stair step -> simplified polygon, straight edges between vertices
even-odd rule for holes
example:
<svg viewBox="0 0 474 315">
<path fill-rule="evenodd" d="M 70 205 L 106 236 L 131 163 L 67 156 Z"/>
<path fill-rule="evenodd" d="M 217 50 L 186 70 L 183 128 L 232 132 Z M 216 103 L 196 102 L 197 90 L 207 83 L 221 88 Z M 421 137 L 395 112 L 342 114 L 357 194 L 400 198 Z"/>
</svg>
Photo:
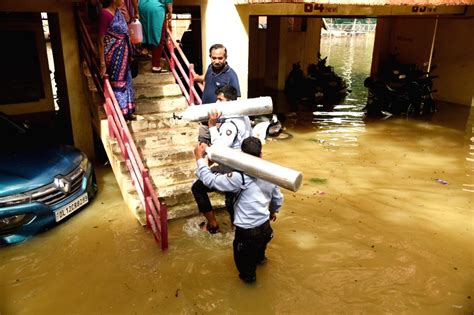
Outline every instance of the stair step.
<svg viewBox="0 0 474 315">
<path fill-rule="evenodd" d="M 137 114 L 144 115 L 142 114 L 161 113 L 167 112 L 170 113 L 179 113 L 185 111 L 188 106 L 187 100 L 182 96 L 177 97 L 144 99 L 137 99 Z"/>
<path fill-rule="evenodd" d="M 170 206 L 167 206 L 168 212 L 168 220 L 193 216 L 199 213 L 198 209 L 195 203 L 195 202 L 192 201 L 187 203 L 182 203 Z"/>
<path fill-rule="evenodd" d="M 195 165 L 194 156 L 192 147 L 187 146 L 182 148 L 165 148 L 161 147 L 155 148 L 145 148 L 141 147 L 139 150 L 142 156 L 143 156 L 148 168 L 161 167 L 159 166 L 175 165 L 181 163 L 189 163 L 191 162 L 194 167 Z"/>
<path fill-rule="evenodd" d="M 168 197 L 164 197 L 163 199 L 165 203 L 168 208 L 169 212 L 176 212 L 176 209 L 182 208 L 186 208 L 192 212 L 191 214 L 198 214 L 198 209 L 194 197 L 191 191 L 191 186 L 189 186 L 187 191 L 180 193 L 176 192 Z M 217 209 L 225 207 L 225 197 L 222 193 L 216 192 L 210 192 L 209 196 L 211 203 L 214 209 Z M 183 215 L 179 216 L 173 216 L 174 217 L 183 217 Z"/>
<path fill-rule="evenodd" d="M 182 96 L 182 92 L 178 84 L 168 84 L 158 85 L 151 87 L 147 84 L 134 84 L 135 95 L 137 100 L 141 98 L 159 98 L 173 96 Z"/>
<path fill-rule="evenodd" d="M 144 71 L 140 73 L 133 80 L 133 84 L 142 85 L 148 85 L 151 87 L 164 84 L 176 84 L 175 79 L 172 73 L 171 72 L 161 73 L 153 73 L 150 71 Z"/>
<path fill-rule="evenodd" d="M 152 133 L 146 133 L 134 134 L 136 144 L 142 148 L 150 149 L 151 148 L 160 148 L 164 150 L 170 147 L 186 147 L 193 148 L 197 141 L 199 131 L 186 128 L 172 129 L 159 131 L 155 131 Z"/>
<path fill-rule="evenodd" d="M 138 60 L 139 75 L 137 77 L 143 74 L 145 74 L 149 73 L 157 75 L 162 74 L 166 74 L 171 73 L 170 68 L 166 60 L 167 59 L 161 58 L 160 63 L 161 68 L 165 71 L 161 73 L 151 73 L 152 67 L 151 57 L 150 60 Z"/>
<path fill-rule="evenodd" d="M 190 127 L 193 129 L 197 129 L 199 128 L 197 123 L 191 122 L 186 120 L 182 120 L 174 118 L 172 113 L 154 113 L 156 114 L 137 115 L 137 119 L 133 121 L 129 124 L 129 128 L 135 133 L 139 133 L 144 132 L 151 130 L 158 132 L 163 129 L 176 128 Z"/>
<path fill-rule="evenodd" d="M 180 203 L 173 205 L 167 206 L 168 210 L 168 219 L 172 219 L 193 216 L 199 213 L 196 203 L 192 201 Z M 211 202 L 215 210 L 225 208 L 224 197 L 214 193 L 211 193 L 210 196 Z"/>
<path fill-rule="evenodd" d="M 175 185 L 180 183 L 192 181 L 195 177 L 195 167 L 184 164 L 183 165 L 155 168 L 150 168 L 150 175 L 153 179 L 154 182 L 158 187 Z"/>
</svg>

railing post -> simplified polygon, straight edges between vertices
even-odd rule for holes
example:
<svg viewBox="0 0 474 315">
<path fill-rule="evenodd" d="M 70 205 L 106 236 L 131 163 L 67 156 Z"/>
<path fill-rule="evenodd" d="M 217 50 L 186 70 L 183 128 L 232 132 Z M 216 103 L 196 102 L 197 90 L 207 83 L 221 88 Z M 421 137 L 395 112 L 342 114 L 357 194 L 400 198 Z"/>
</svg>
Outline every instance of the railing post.
<svg viewBox="0 0 474 315">
<path fill-rule="evenodd" d="M 160 199 L 159 201 L 160 205 L 160 209 L 159 213 L 161 222 L 161 246 L 162 250 L 164 250 L 168 249 L 168 234 L 167 211 L 165 211 L 166 207 Z"/>
<path fill-rule="evenodd" d="M 129 140 L 127 136 L 126 135 L 125 130 L 119 124 L 120 128 L 119 130 L 120 136 L 120 137 L 123 141 L 125 148 L 127 147 L 127 144 L 129 144 Z M 125 162 L 127 162 L 129 159 L 129 154 L 128 150 L 125 150 L 125 152 L 122 152 L 124 157 Z"/>
<path fill-rule="evenodd" d="M 104 107 L 106 112 L 108 124 L 108 130 L 109 138 L 113 140 L 117 139 L 116 138 L 116 135 L 114 134 L 113 127 L 113 117 L 111 111 L 110 104 L 107 102 L 110 102 L 110 98 L 105 98 Z"/>
<path fill-rule="evenodd" d="M 147 228 L 149 228 L 150 230 L 151 227 L 149 219 L 150 211 L 150 207 L 147 201 L 150 195 L 150 193 L 148 185 L 146 184 L 149 176 L 149 172 L 146 168 L 142 170 L 142 175 L 141 173 L 143 185 L 143 192 L 145 203 L 145 211 L 147 220 L 146 221 Z"/>
<path fill-rule="evenodd" d="M 193 91 L 194 83 L 194 66 L 193 64 L 189 64 L 189 83 L 188 81 L 189 87 L 189 101 L 190 105 L 193 104 L 194 104 L 194 95 Z"/>
<path fill-rule="evenodd" d="M 174 46 L 173 42 L 169 37 L 166 41 L 166 44 L 168 48 L 168 50 L 170 54 L 170 60 L 169 62 L 170 70 L 174 70 L 175 68 L 175 66 L 174 61 L 172 57 L 174 54 Z"/>
</svg>

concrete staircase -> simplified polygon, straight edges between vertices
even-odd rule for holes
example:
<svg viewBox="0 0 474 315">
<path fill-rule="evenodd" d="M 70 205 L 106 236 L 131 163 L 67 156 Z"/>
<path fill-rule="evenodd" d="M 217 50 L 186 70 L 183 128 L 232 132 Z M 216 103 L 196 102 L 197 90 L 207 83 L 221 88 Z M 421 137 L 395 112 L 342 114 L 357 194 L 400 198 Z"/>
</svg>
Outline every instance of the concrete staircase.
<svg viewBox="0 0 474 315">
<path fill-rule="evenodd" d="M 195 178 L 195 162 L 193 151 L 197 138 L 199 124 L 174 119 L 172 114 L 184 111 L 188 105 L 182 93 L 171 72 L 156 74 L 151 73 L 151 62 L 140 62 L 140 73 L 134 80 L 134 86 L 136 94 L 137 120 L 128 124 L 129 128 L 143 162 L 148 169 L 159 198 L 163 199 L 168 209 L 168 219 L 190 216 L 198 213 L 191 191 L 191 185 Z M 107 117 L 103 108 L 103 97 L 97 90 L 85 61 L 83 65 L 84 75 L 84 92 L 89 101 L 91 115 L 95 131 L 100 137 L 123 196 L 124 200 L 141 224 L 146 225 L 145 214 L 119 148 L 117 142 L 109 137 Z M 85 15 L 85 10 L 79 11 L 92 38 L 95 38 L 96 23 L 88 21 Z M 224 197 L 218 194 L 211 194 L 211 201 L 216 208 L 224 207 Z M 162 59 L 162 69 L 169 69 L 167 63 Z"/>
<path fill-rule="evenodd" d="M 174 113 L 179 113 L 187 109 L 188 104 L 171 72 L 156 74 L 150 72 L 151 66 L 149 62 L 141 64 L 140 73 L 134 80 L 134 87 L 136 92 L 137 120 L 132 122 L 128 125 L 133 138 L 144 163 L 148 169 L 159 197 L 163 199 L 168 209 L 168 219 L 179 218 L 197 214 L 197 208 L 191 190 L 191 185 L 195 178 L 196 165 L 193 150 L 197 140 L 199 124 L 172 118 Z M 101 120 L 101 137 L 110 162 L 126 203 L 142 224 L 146 223 L 144 210 L 139 200 L 119 148 L 115 140 L 111 140 L 108 136 L 107 120 Z M 221 207 L 225 204 L 223 197 L 217 194 L 212 194 L 211 199 L 215 207 Z"/>
</svg>

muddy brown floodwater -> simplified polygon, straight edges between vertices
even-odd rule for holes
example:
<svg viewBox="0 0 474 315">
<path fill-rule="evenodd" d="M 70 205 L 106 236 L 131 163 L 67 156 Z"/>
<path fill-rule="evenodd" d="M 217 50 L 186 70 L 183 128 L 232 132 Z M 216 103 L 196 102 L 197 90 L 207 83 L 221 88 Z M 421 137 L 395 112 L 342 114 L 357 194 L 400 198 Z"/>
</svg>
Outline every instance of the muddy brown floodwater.
<svg viewBox="0 0 474 315">
<path fill-rule="evenodd" d="M 274 226 L 275 237 L 269 245 L 267 265 L 258 268 L 256 285 L 246 285 L 238 279 L 232 257 L 230 231 L 212 237 L 198 230 L 199 217 L 169 222 L 170 249 L 163 253 L 158 249 L 150 233 L 143 230 L 123 203 L 113 175 L 108 168 L 98 167 L 99 194 L 92 204 L 63 224 L 16 246 L 0 248 L 0 314 L 184 314 L 207 313 L 312 314 L 317 313 L 470 314 L 473 310 L 473 218 L 472 163 L 466 160 L 472 157 L 466 132 L 473 125 L 466 127 L 468 108 L 445 107 L 430 121 L 401 118 L 369 122 L 362 126 L 323 128 L 318 124 L 287 129 L 293 136 L 291 140 L 269 142 L 264 146 L 265 158 L 304 171 L 304 184 L 297 193 L 284 191 L 286 201 Z M 224 227 L 229 218 L 222 213 L 218 219 Z M 443 179 L 447 185 L 435 180 Z"/>
<path fill-rule="evenodd" d="M 445 105 L 431 119 L 391 118 L 384 120 L 366 120 L 360 113 L 361 106 L 350 102 L 330 112 L 300 112 L 286 117 L 285 126 L 292 139 L 269 141 L 264 147 L 264 158 L 302 171 L 304 175 L 303 187 L 297 192 L 284 191 L 285 203 L 273 227 L 275 236 L 267 249 L 268 263 L 258 268 L 256 285 L 245 285 L 237 276 L 232 257 L 232 234 L 229 230 L 227 214 L 221 212 L 218 219 L 225 232 L 212 236 L 198 230 L 199 217 L 175 220 L 169 223 L 169 251 L 160 251 L 149 231 L 144 230 L 125 206 L 111 169 L 98 166 L 99 193 L 93 203 L 62 224 L 19 245 L 0 248 L 0 314 L 9 314 L 337 314 L 470 314 L 473 310 L 473 157 L 474 149 L 473 134 L 474 108 Z"/>
</svg>

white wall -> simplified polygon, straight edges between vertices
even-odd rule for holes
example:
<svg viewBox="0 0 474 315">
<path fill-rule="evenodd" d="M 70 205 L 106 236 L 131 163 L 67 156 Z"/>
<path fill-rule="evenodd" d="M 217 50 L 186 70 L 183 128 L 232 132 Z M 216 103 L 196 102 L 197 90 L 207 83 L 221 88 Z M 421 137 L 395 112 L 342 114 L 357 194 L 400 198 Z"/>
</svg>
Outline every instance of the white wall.
<svg viewBox="0 0 474 315">
<path fill-rule="evenodd" d="M 233 0 L 203 0 L 201 3 L 201 10 L 202 28 L 203 68 L 206 69 L 210 62 L 209 57 L 209 47 L 217 43 L 221 43 L 227 48 L 228 54 L 228 63 L 238 74 L 242 98 L 247 98 L 248 84 L 248 74 L 249 42 L 248 30 L 249 28 L 249 16 L 247 10 L 237 10 Z"/>
<path fill-rule="evenodd" d="M 474 94 L 474 19 L 439 19 L 438 29 L 433 57 L 433 62 L 438 67 L 432 72 L 440 76 L 434 82 L 434 89 L 439 90 L 435 94 L 435 98 L 441 100 L 470 106 L 472 104 L 471 100 Z"/>
</svg>

